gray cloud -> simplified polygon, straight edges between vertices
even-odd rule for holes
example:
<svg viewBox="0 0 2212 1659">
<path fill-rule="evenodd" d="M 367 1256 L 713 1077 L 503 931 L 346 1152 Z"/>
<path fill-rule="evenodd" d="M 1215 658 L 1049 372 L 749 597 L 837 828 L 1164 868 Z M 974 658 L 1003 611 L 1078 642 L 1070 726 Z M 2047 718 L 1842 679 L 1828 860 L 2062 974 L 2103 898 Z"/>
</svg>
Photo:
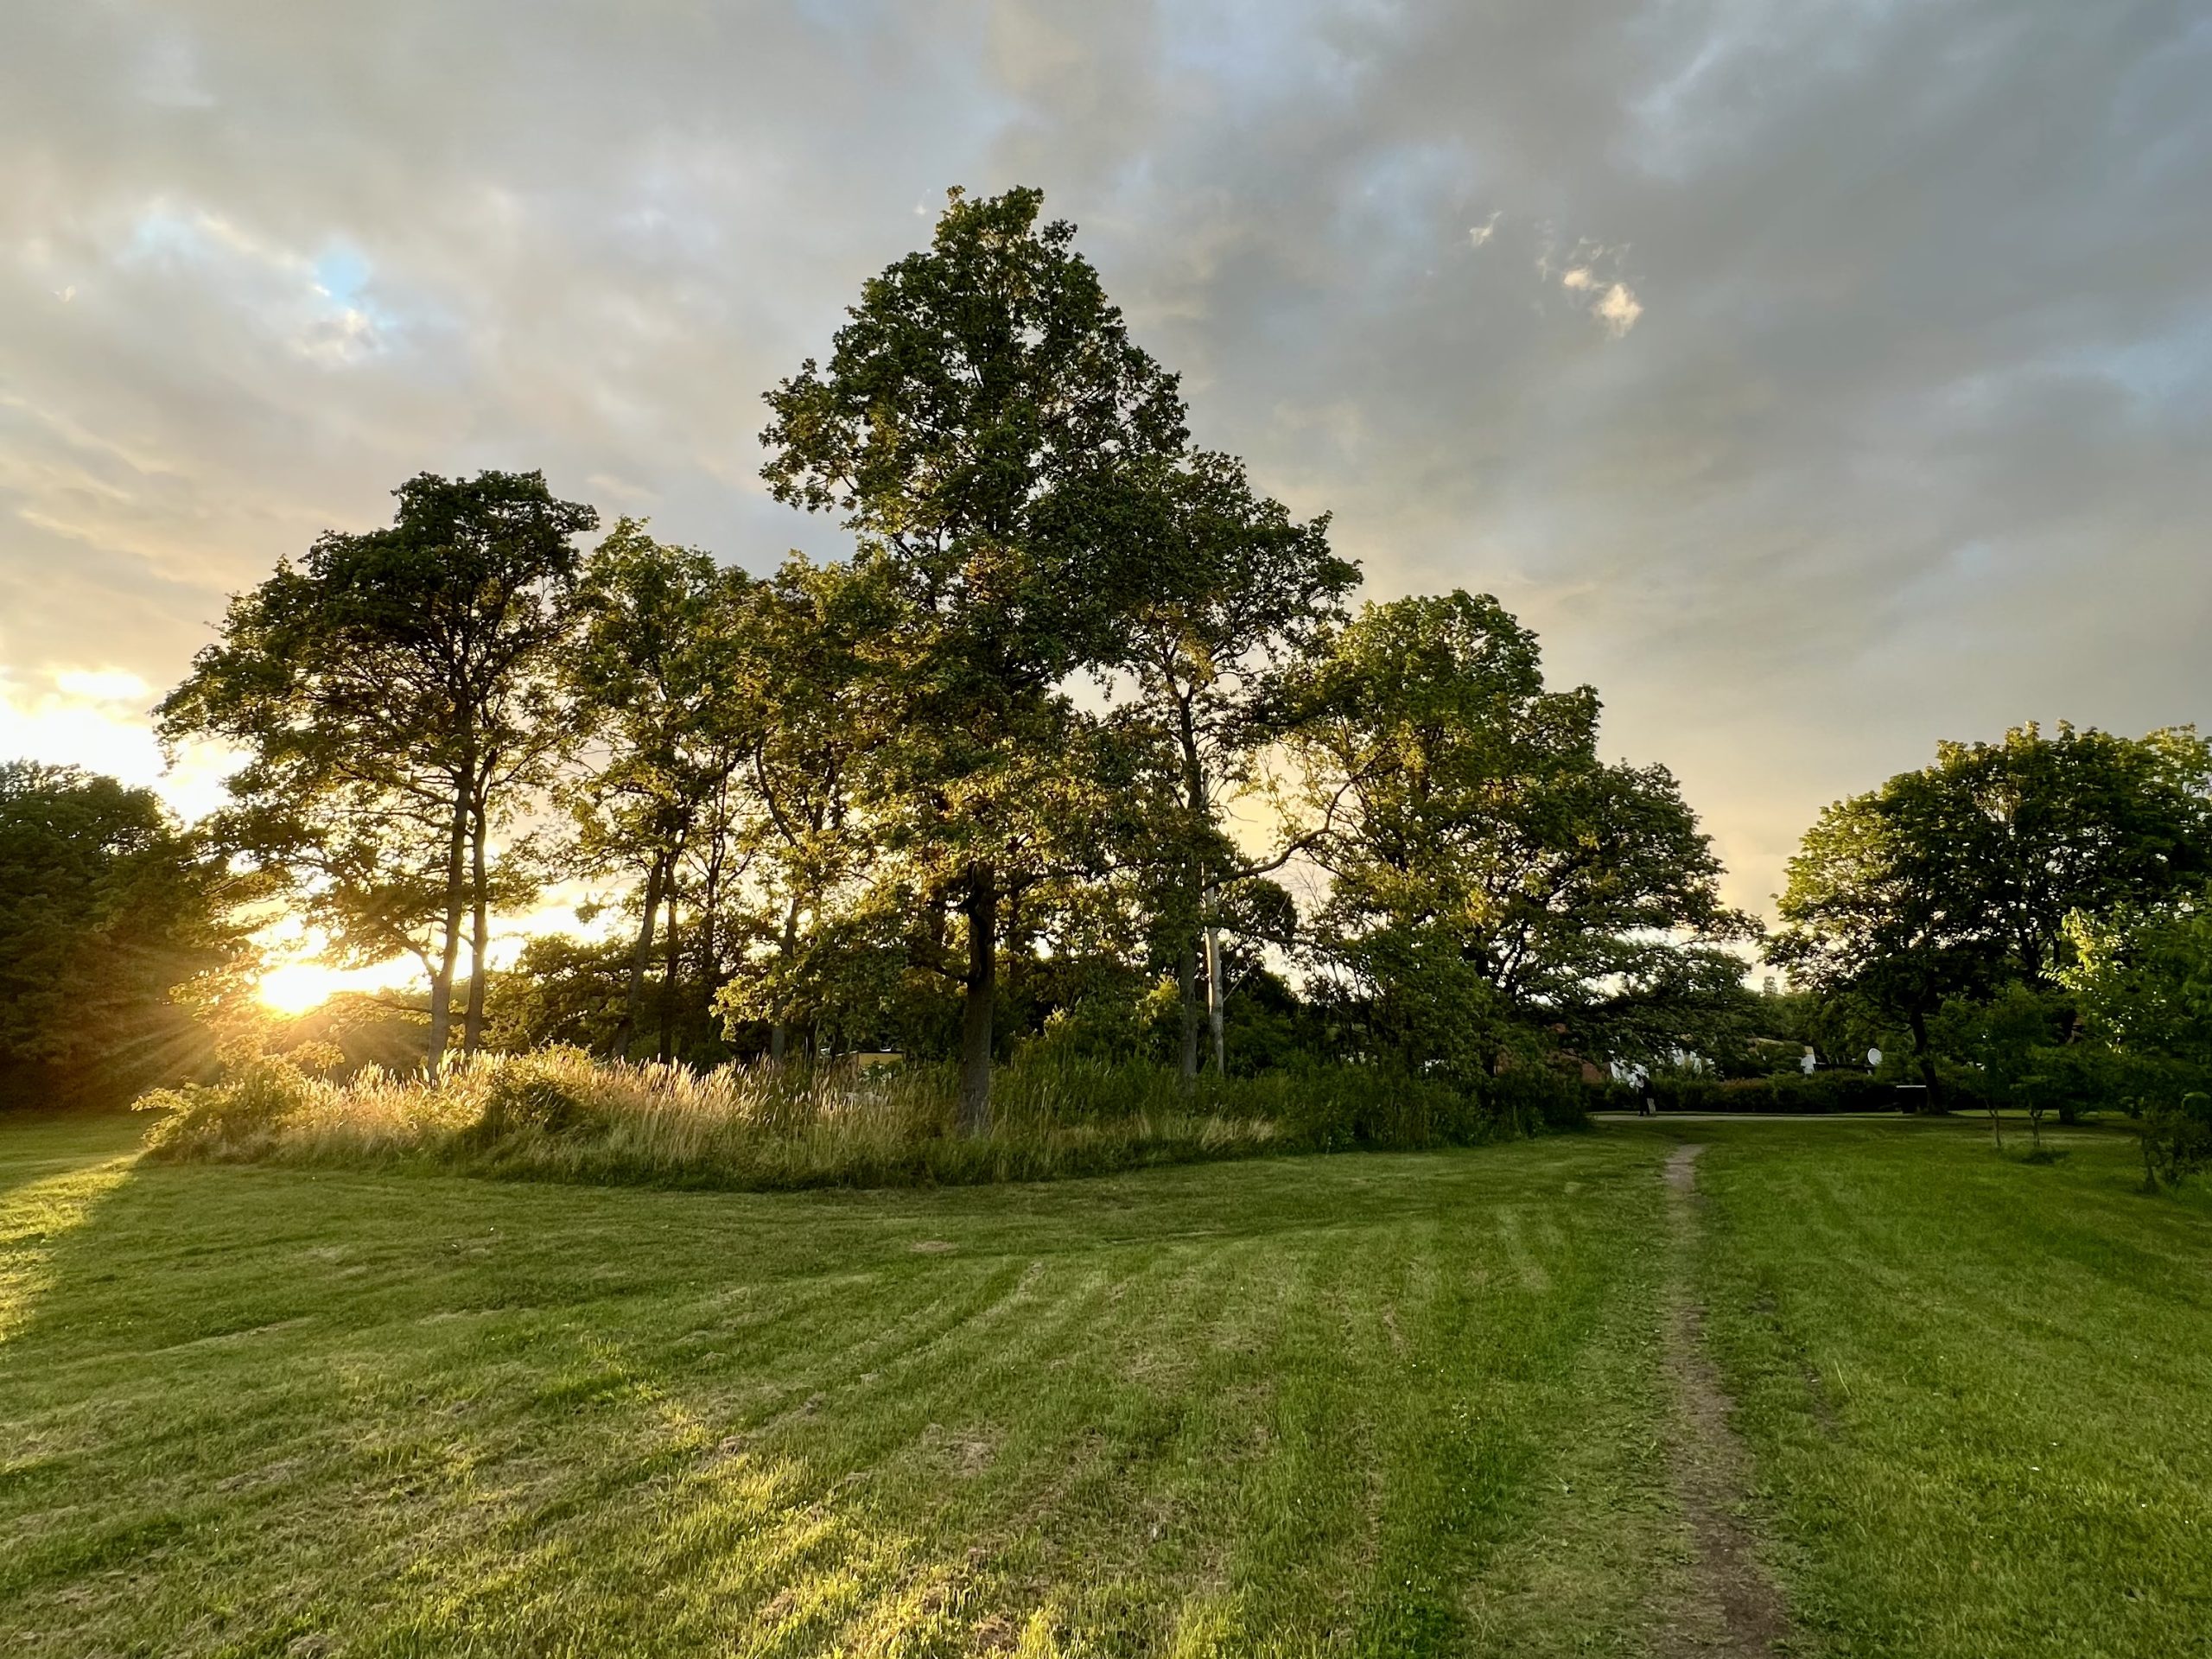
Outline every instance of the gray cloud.
<svg viewBox="0 0 2212 1659">
<path fill-rule="evenodd" d="M 1185 375 L 1201 438 L 1247 454 L 1267 486 L 1304 511 L 1329 507 L 1377 594 L 1450 583 L 1493 589 L 1543 632 L 1555 671 L 1606 694 L 1609 747 L 1675 765 L 1756 904 L 1813 810 L 1959 736 L 2060 715 L 2133 730 L 2205 713 L 2212 508 L 2212 25 L 2200 6 L 1697 0 L 1470 8 L 1443 3 L 991 4 L 175 6 L 108 2 L 0 14 L 0 696 L 61 704 L 57 673 L 113 666 L 168 683 L 232 590 L 327 525 L 372 523 L 413 470 L 543 465 L 557 486 L 753 565 L 834 536 L 767 503 L 755 481 L 760 391 L 824 342 L 861 279 L 922 238 L 944 185 L 1042 184 L 1155 352 Z"/>
</svg>

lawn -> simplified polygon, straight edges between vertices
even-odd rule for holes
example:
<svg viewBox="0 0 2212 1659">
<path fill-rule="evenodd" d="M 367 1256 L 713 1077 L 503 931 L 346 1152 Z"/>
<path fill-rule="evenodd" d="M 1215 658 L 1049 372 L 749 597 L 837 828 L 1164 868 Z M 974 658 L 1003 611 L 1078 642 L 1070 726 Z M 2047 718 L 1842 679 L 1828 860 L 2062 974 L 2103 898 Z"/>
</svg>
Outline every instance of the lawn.
<svg viewBox="0 0 2212 1659">
<path fill-rule="evenodd" d="M 1696 1576 L 1671 1464 L 1681 1432 L 1662 1341 L 1669 1296 L 1693 1295 L 1749 1453 L 1750 1524 L 1793 1613 L 1795 1651 L 1872 1654 L 2201 1654 L 2212 1607 L 2212 1211 L 2201 1196 L 2136 1197 L 2124 1137 L 2076 1133 L 2055 1166 L 1998 1160 L 1969 1127 L 1839 1123 L 1639 1124 L 1466 1151 L 1255 1160 L 1047 1185 L 873 1193 L 712 1194 L 132 1161 L 131 1122 L 0 1123 L 0 1652 L 15 1654 L 1641 1653 L 1676 1651 Z M 1703 1141 L 1694 1235 L 1673 1234 L 1660 1168 L 1682 1140 Z"/>
</svg>

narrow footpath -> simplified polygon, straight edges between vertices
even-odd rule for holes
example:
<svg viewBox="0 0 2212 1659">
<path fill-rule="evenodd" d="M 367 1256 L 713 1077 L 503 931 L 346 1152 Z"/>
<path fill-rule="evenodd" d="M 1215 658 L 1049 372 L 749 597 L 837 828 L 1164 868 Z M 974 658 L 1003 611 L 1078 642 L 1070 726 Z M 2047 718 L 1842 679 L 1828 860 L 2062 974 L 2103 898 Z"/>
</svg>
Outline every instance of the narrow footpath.
<svg viewBox="0 0 2212 1659">
<path fill-rule="evenodd" d="M 1700 1203 L 1695 1186 L 1696 1161 L 1704 1147 L 1692 1144 L 1677 1147 L 1664 1166 L 1668 1214 L 1669 1269 L 1663 1329 L 1663 1357 L 1674 1396 L 1675 1426 L 1671 1465 L 1677 1500 L 1689 1527 L 1694 1554 L 1688 1600 L 1667 1633 L 1662 1651 L 1671 1656 L 1720 1655 L 1743 1659 L 1777 1655 L 1790 1628 L 1783 1596 L 1756 1556 L 1754 1535 L 1744 1519 L 1750 1459 L 1730 1420 L 1731 1403 L 1706 1348 L 1704 1311 L 1694 1288 L 1694 1253 Z"/>
</svg>

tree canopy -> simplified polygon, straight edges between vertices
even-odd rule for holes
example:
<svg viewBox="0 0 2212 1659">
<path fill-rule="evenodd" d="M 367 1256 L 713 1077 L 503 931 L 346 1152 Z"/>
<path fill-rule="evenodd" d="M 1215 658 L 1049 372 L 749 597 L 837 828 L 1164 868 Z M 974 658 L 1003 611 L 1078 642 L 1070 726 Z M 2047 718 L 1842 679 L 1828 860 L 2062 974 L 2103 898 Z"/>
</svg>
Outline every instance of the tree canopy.
<svg viewBox="0 0 2212 1659">
<path fill-rule="evenodd" d="M 240 944 L 229 916 L 235 894 L 219 858 L 179 829 L 153 793 L 74 768 L 0 761 L 0 1082 L 27 1073 L 80 1084 L 156 1076 L 205 1050 L 171 993 L 194 977 L 227 964 Z"/>
<path fill-rule="evenodd" d="M 1801 983 L 1821 993 L 1859 995 L 1911 1029 L 1917 1052 L 1928 1053 L 1927 1020 L 1952 997 L 1988 998 L 2015 981 L 2038 988 L 2053 985 L 2072 959 L 2069 916 L 2099 915 L 2199 888 L 2212 873 L 2212 747 L 2189 728 L 2155 731 L 2139 740 L 2063 725 L 2051 735 L 2032 724 L 2012 729 L 1998 743 L 1941 743 L 1934 763 L 1826 809 L 1790 862 L 1779 909 L 1784 926 L 1769 953 Z"/>
<path fill-rule="evenodd" d="M 1291 815 L 1315 825 L 1311 855 L 1332 880 L 1313 932 L 1314 960 L 1335 982 L 1372 1044 L 1414 1067 L 1488 1071 L 1513 1046 L 1588 1046 L 1630 1058 L 1700 1046 L 1738 995 L 1744 963 L 1721 947 L 1757 930 L 1719 899 L 1719 864 L 1666 769 L 1604 763 L 1596 753 L 1599 702 L 1592 688 L 1547 690 L 1535 639 L 1490 596 L 1457 593 L 1370 605 L 1328 641 L 1308 687 L 1317 713 L 1289 734 Z"/>
<path fill-rule="evenodd" d="M 399 487 L 393 524 L 365 533 L 325 533 L 303 557 L 232 601 L 220 633 L 158 709 L 163 740 L 216 739 L 245 751 L 247 761 L 231 779 L 222 834 L 249 861 L 284 880 L 337 951 L 360 961 L 409 953 L 423 963 L 430 980 L 429 1048 L 434 1062 L 447 1046 L 455 969 L 466 927 L 473 961 L 463 1046 L 480 1039 L 490 907 L 517 889 L 493 868 L 494 839 L 559 747 L 558 725 L 545 719 L 555 651 L 567 635 L 566 600 L 579 560 L 570 537 L 597 524 L 593 508 L 554 499 L 540 474 L 488 472 L 463 481 L 423 474 Z"/>
<path fill-rule="evenodd" d="M 971 1128 L 986 1124 L 1004 901 L 1066 861 L 1064 834 L 1086 781 L 1055 763 L 1084 741 L 1061 681 L 1087 668 L 1120 660 L 1127 618 L 1147 579 L 1146 547 L 1130 531 L 1143 499 L 1134 486 L 1152 463 L 1174 458 L 1186 437 L 1176 380 L 1134 343 L 1065 221 L 1039 222 L 1042 193 L 1021 188 L 983 200 L 953 193 L 931 244 L 865 283 L 825 366 L 811 359 L 770 393 L 765 476 L 779 500 L 842 514 L 861 575 L 878 583 L 888 606 L 868 661 L 899 709 L 878 796 L 917 874 L 917 902 L 933 912 L 956 903 L 965 938 L 955 968 L 963 988 L 963 1112 Z"/>
</svg>

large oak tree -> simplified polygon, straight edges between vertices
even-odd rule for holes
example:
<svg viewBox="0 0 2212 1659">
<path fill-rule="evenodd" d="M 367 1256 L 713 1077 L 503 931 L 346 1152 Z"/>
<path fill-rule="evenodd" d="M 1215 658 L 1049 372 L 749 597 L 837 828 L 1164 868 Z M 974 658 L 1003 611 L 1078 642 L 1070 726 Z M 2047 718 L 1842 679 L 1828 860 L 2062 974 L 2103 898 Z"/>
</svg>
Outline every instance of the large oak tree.
<svg viewBox="0 0 2212 1659">
<path fill-rule="evenodd" d="M 1756 930 L 1719 897 L 1719 862 L 1665 768 L 1603 762 L 1596 752 L 1599 702 L 1592 689 L 1547 690 L 1535 639 L 1491 597 L 1457 593 L 1370 605 L 1315 656 L 1308 685 L 1318 712 L 1290 732 L 1289 817 L 1308 823 L 1312 856 L 1333 880 L 1312 931 L 1312 956 L 1377 1058 L 1462 1073 L 1491 1068 L 1510 1050 L 1569 1047 L 1638 1058 L 1696 1046 L 1739 997 L 1743 963 L 1722 946 Z"/>
<path fill-rule="evenodd" d="M 931 244 L 868 281 L 823 365 L 812 359 L 770 392 L 765 476 L 779 500 L 839 514 L 856 537 L 855 567 L 880 583 L 891 610 L 868 651 L 871 668 L 900 709 L 894 753 L 886 758 L 880 804 L 917 874 L 922 906 L 956 906 L 963 925 L 962 1119 L 971 1130 L 988 1125 L 998 952 L 1006 896 L 1058 862 L 1052 846 L 1077 713 L 1061 690 L 1071 675 L 1122 657 L 1121 631 L 1146 572 L 1129 531 L 1131 479 L 1147 464 L 1180 452 L 1185 416 L 1175 379 L 1130 340 L 1093 267 L 1072 249 L 1073 226 L 1040 220 L 1041 192 L 1020 188 L 977 200 L 954 191 Z"/>
</svg>

